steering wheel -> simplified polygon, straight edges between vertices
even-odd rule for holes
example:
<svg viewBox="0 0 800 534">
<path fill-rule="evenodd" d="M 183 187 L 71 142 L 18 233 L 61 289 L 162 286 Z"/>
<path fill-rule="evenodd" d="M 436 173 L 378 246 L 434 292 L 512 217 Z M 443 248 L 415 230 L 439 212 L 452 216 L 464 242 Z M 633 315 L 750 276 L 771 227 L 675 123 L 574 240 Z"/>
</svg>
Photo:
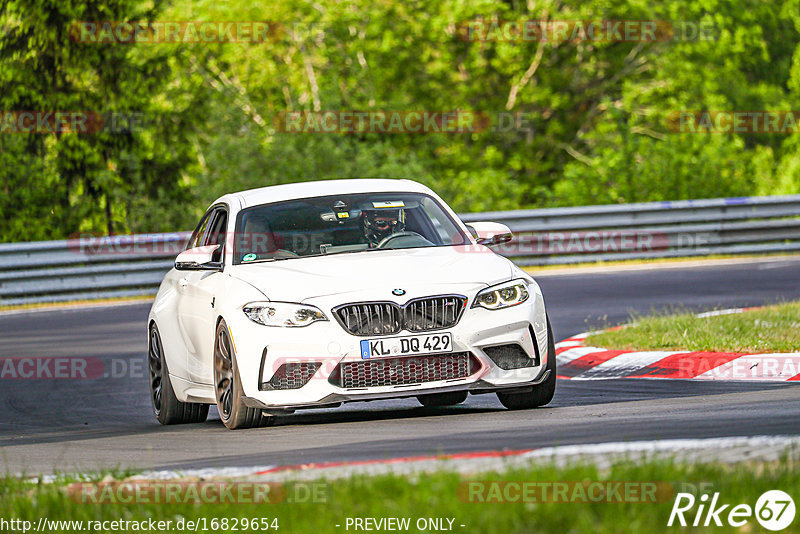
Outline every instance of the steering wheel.
<svg viewBox="0 0 800 534">
<path fill-rule="evenodd" d="M 378 249 L 387 248 L 392 248 L 387 246 L 391 241 L 397 239 L 406 237 L 407 238 L 417 238 L 426 244 L 432 244 L 431 242 L 421 235 L 415 232 L 406 231 L 402 231 L 390 235 L 381 240 L 379 244 L 375 247 Z"/>
</svg>

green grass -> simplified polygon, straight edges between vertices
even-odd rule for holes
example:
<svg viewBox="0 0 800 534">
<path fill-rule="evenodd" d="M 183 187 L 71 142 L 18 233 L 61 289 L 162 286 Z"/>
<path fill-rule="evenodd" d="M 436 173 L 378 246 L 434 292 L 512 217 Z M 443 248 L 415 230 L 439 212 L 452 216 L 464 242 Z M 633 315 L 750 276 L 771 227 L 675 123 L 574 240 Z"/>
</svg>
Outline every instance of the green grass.
<svg viewBox="0 0 800 534">
<path fill-rule="evenodd" d="M 35 523 L 43 516 L 51 520 L 82 520 L 100 521 L 121 519 L 194 520 L 201 518 L 278 518 L 279 532 L 319 534 L 330 532 L 354 532 L 345 530 L 346 517 L 411 517 L 412 527 L 408 532 L 419 532 L 413 525 L 418 517 L 454 518 L 454 532 L 473 533 L 527 534 L 533 532 L 593 533 L 696 532 L 704 529 L 666 527 L 676 491 L 685 491 L 687 487 L 705 488 L 706 493 L 720 492 L 720 502 L 754 506 L 759 495 L 768 490 L 781 489 L 797 499 L 800 495 L 800 468 L 797 462 L 788 458 L 774 463 L 709 464 L 677 465 L 666 461 L 618 464 L 605 471 L 590 465 L 566 467 L 540 466 L 494 474 L 463 476 L 446 472 L 407 478 L 398 476 L 360 477 L 328 483 L 326 502 L 302 503 L 215 505 L 181 504 L 88 504 L 77 502 L 65 492 L 66 482 L 39 484 L 9 478 L 0 480 L 0 518 L 29 520 Z M 501 481 L 544 482 L 583 481 L 631 481 L 667 483 L 669 489 L 658 502 L 612 503 L 603 502 L 491 503 L 468 502 L 459 488 L 464 481 Z M 752 517 L 745 531 L 756 532 L 763 531 Z M 785 532 L 800 532 L 800 518 L 796 520 Z M 736 530 L 726 526 L 714 532 L 730 532 Z M 696 507 L 686 516 L 693 520 Z"/>
<path fill-rule="evenodd" d="M 789 302 L 736 314 L 699 318 L 693 313 L 666 314 L 662 313 L 646 317 L 636 315 L 632 319 L 634 324 L 623 329 L 608 331 L 590 336 L 586 341 L 587 345 L 612 349 L 651 350 L 680 350 L 734 352 L 788 352 L 800 350 L 800 302 Z"/>
</svg>

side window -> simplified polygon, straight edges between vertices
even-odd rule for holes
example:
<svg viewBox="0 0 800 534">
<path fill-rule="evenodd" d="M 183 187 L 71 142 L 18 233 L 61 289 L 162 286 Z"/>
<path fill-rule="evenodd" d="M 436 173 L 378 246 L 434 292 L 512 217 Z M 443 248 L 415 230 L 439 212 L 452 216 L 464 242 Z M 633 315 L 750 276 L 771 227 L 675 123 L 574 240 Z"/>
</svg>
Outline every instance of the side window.
<svg viewBox="0 0 800 534">
<path fill-rule="evenodd" d="M 421 200 L 420 205 L 440 238 L 440 243 L 451 245 L 457 245 L 464 244 L 464 237 L 458 228 L 435 202 L 429 198 L 425 198 Z"/>
<path fill-rule="evenodd" d="M 211 216 L 214 212 L 213 210 L 209 210 L 203 217 L 187 243 L 186 250 L 202 246 L 203 242 L 203 238 L 209 222 L 212 218 Z"/>
<path fill-rule="evenodd" d="M 209 227 L 210 229 L 207 233 L 202 245 L 213 245 L 217 244 L 220 245 L 211 261 L 220 262 L 223 260 L 227 233 L 227 214 L 226 210 L 222 208 L 218 208 L 215 212 Z"/>
</svg>

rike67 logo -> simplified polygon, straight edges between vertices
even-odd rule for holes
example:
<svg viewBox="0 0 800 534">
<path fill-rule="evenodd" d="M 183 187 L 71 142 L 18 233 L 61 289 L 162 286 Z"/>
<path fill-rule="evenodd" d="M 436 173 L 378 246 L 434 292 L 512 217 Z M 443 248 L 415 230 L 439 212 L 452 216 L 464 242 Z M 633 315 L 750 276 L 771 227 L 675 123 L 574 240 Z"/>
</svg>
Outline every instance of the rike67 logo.
<svg viewBox="0 0 800 534">
<path fill-rule="evenodd" d="M 721 503 L 719 491 L 709 498 L 708 494 L 703 494 L 698 498 L 689 493 L 677 493 L 668 521 L 667 526 L 675 524 L 682 526 L 704 527 L 729 525 L 735 527 L 743 527 L 753 516 L 763 528 L 772 531 L 779 531 L 785 529 L 793 522 L 796 512 L 794 500 L 786 493 L 779 490 L 771 490 L 762 494 L 757 500 L 754 508 L 747 504 L 738 504 L 733 506 L 729 503 Z"/>
</svg>

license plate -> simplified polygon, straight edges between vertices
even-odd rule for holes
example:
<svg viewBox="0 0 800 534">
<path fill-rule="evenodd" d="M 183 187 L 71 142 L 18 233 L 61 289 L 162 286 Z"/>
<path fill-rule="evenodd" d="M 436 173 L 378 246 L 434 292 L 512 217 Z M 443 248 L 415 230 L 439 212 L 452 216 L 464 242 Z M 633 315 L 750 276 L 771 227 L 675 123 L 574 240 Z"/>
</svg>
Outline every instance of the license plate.
<svg viewBox="0 0 800 534">
<path fill-rule="evenodd" d="M 367 340 L 361 340 L 360 345 L 362 359 L 381 358 L 400 356 L 436 353 L 453 352 L 452 334 L 448 333 L 408 336 Z"/>
</svg>

